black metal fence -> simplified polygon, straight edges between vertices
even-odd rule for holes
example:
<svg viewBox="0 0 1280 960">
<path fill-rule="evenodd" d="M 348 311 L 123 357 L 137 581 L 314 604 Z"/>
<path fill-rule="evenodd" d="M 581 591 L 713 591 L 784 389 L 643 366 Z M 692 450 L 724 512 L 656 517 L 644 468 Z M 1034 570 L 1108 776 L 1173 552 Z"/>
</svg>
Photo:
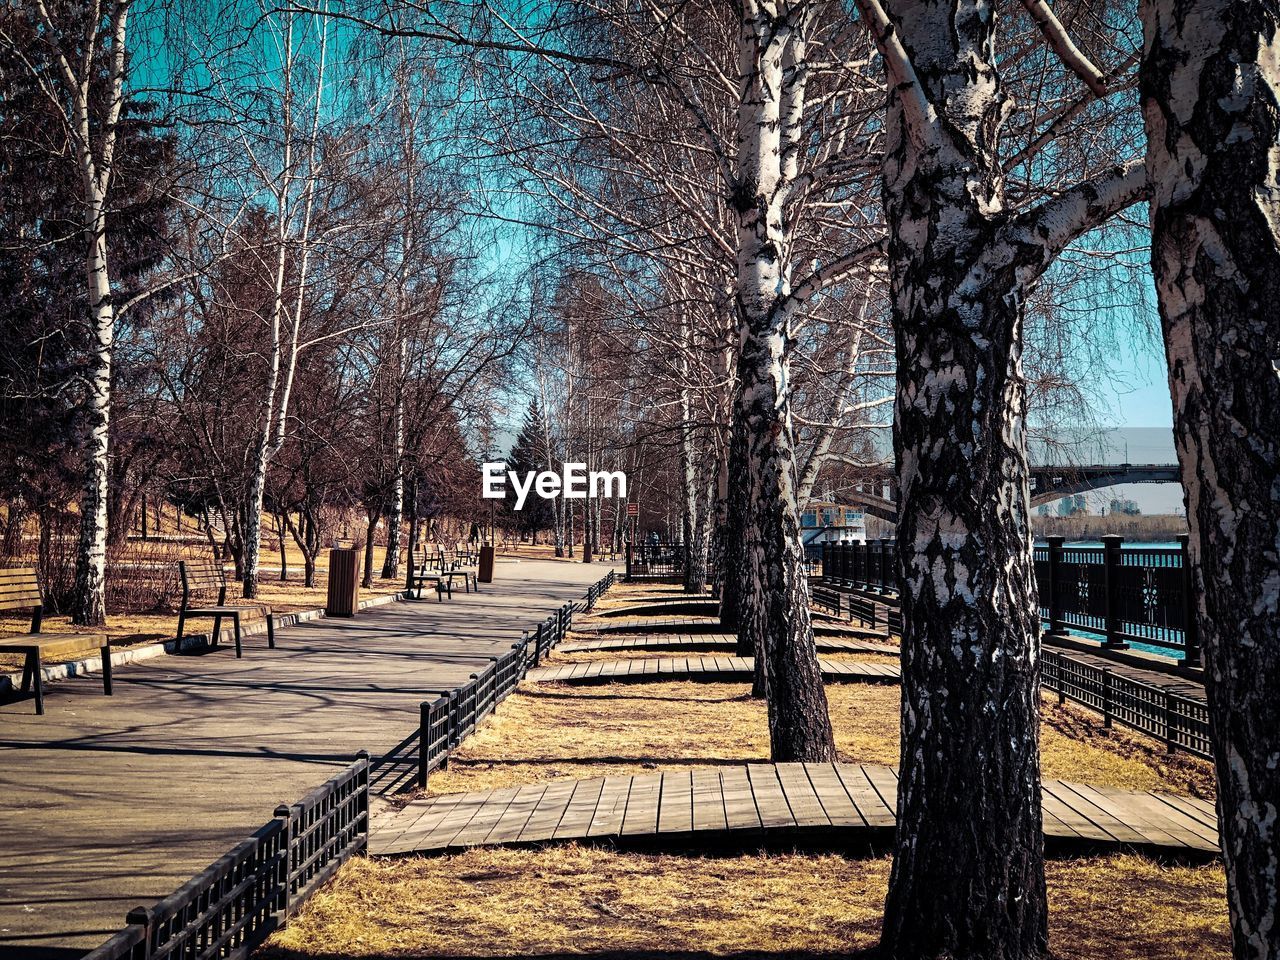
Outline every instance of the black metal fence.
<svg viewBox="0 0 1280 960">
<path fill-rule="evenodd" d="M 681 542 L 642 542 L 628 545 L 626 559 L 625 579 L 629 581 L 660 580 L 683 577 L 687 561 L 687 545 Z"/>
<path fill-rule="evenodd" d="M 1207 758 L 1212 758 L 1207 703 L 1143 682 L 1106 667 L 1094 665 L 1051 650 L 1041 652 L 1041 684 L 1058 695 L 1060 703 L 1069 699 L 1101 713 L 1108 728 L 1117 722 L 1162 741 L 1170 752 L 1179 749 Z"/>
<path fill-rule="evenodd" d="M 884 626 L 889 633 L 901 633 L 901 616 L 897 592 L 897 544 L 889 538 L 862 542 L 826 543 L 821 545 L 821 585 L 814 588 L 813 595 L 815 603 L 842 619 L 858 620 L 862 625 L 874 629 Z"/>
<path fill-rule="evenodd" d="M 1169 651 L 1186 662 L 1199 663 L 1201 653 L 1196 621 L 1193 573 L 1187 555 L 1187 537 L 1183 535 L 1177 548 L 1145 547 L 1123 549 L 1123 537 L 1105 536 L 1100 546 L 1064 546 L 1064 537 L 1049 537 L 1046 544 L 1035 546 L 1034 555 L 1041 615 L 1051 634 L 1071 632 L 1097 636 L 1106 648 L 1121 649 L 1135 642 Z"/>
<path fill-rule="evenodd" d="M 823 580 L 853 589 L 891 596 L 897 595 L 897 543 L 889 538 L 862 542 L 822 543 L 820 574 Z"/>
<path fill-rule="evenodd" d="M 481 672 L 471 675 L 467 683 L 452 691 L 444 692 L 420 705 L 418 773 L 418 787 L 425 789 L 431 772 L 446 765 L 449 756 L 478 725 L 486 717 L 513 692 L 531 667 L 536 667 L 570 631 L 577 604 L 569 601 L 539 624 L 532 634 L 528 633 L 504 655 L 494 658 Z M 585 605 L 588 610 L 615 581 L 615 573 L 611 572 L 588 589 Z"/>
<path fill-rule="evenodd" d="M 126 918 L 127 926 L 86 956 L 85 960 L 240 960 L 247 957 L 350 858 L 368 849 L 370 762 L 363 750 L 356 762 L 291 805 L 276 807 L 275 817 L 165 899 L 149 907 L 134 908 Z M 516 687 L 530 665 L 535 665 L 569 632 L 576 603 L 567 602 L 503 656 L 494 659 L 461 688 L 420 704 L 419 781 L 425 786 L 427 772 L 443 764 L 449 753 Z M 592 606 L 616 579 L 613 571 L 589 588 L 585 605 Z"/>
<path fill-rule="evenodd" d="M 594 609 L 595 604 L 598 600 L 607 590 L 613 586 L 616 581 L 616 572 L 611 570 L 606 576 L 588 588 L 585 600 L 584 610 L 588 612 Z"/>
<path fill-rule="evenodd" d="M 295 911 L 350 857 L 367 849 L 368 830 L 369 760 L 364 752 L 356 762 L 314 790 L 296 804 L 277 807 L 275 817 L 169 896 L 151 906 L 134 908 L 126 917 L 126 927 L 86 956 L 85 960 L 235 960 L 246 958 Z"/>
<path fill-rule="evenodd" d="M 1184 536 L 1179 547 L 1122 549 L 1120 536 L 1107 536 L 1101 546 L 1064 547 L 1061 536 L 1033 549 L 1042 615 L 1051 635 L 1069 631 L 1100 636 L 1104 648 L 1122 649 L 1134 641 L 1176 652 L 1186 662 L 1198 662 L 1200 654 L 1194 608 L 1194 595 Z M 1107 728 L 1116 722 L 1161 740 L 1170 748 L 1211 758 L 1208 712 L 1206 703 L 1048 649 L 1042 651 L 1042 685 L 1058 694 L 1060 701 L 1069 699 L 1102 713 Z M 811 590 L 814 605 L 842 619 L 855 619 L 873 628 L 884 622 L 890 633 L 901 633 L 901 613 L 895 591 L 886 581 L 895 575 L 896 556 L 893 543 L 823 544 L 822 581 Z"/>
<path fill-rule="evenodd" d="M 1123 649 L 1135 642 L 1161 649 L 1188 663 L 1199 663 L 1201 653 L 1195 616 L 1195 594 L 1185 535 L 1177 547 L 1137 547 L 1123 550 L 1123 537 L 1106 535 L 1099 546 L 1065 546 L 1063 537 L 1049 537 L 1047 543 L 1036 545 L 1033 552 L 1041 616 L 1051 635 L 1074 633 L 1097 637 L 1107 649 Z M 877 602 L 884 605 L 886 616 L 896 616 L 896 544 L 889 540 L 822 544 L 821 582 L 842 591 L 862 591 L 864 598 L 843 596 L 849 615 L 876 626 Z M 830 595 L 814 601 L 844 617 L 845 608 L 835 606 Z"/>
</svg>

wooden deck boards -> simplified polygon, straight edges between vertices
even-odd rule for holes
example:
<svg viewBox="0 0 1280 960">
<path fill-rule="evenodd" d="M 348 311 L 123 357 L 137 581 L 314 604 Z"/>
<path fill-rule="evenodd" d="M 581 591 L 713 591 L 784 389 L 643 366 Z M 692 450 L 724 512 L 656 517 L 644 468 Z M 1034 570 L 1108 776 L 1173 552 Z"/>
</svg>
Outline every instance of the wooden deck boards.
<svg viewBox="0 0 1280 960">
<path fill-rule="evenodd" d="M 651 679 L 730 679 L 751 678 L 755 659 L 732 656 L 690 656 L 596 661 L 541 667 L 530 670 L 527 676 L 529 682 L 592 683 Z M 880 662 L 838 662 L 819 657 L 818 663 L 824 679 L 839 682 L 895 682 L 901 676 L 898 663 Z"/>
<path fill-rule="evenodd" d="M 595 637 L 620 634 L 630 635 L 677 634 L 724 635 L 718 618 L 706 616 L 664 617 L 659 615 L 651 619 L 626 619 L 615 622 L 612 618 L 604 618 L 602 612 L 593 614 L 593 622 L 574 622 L 573 633 Z M 813 623 L 814 635 L 823 637 L 876 638 L 885 639 L 885 634 L 843 622 L 815 619 Z"/>
<path fill-rule="evenodd" d="M 849 841 L 886 833 L 895 826 L 897 772 L 891 767 L 849 764 L 770 764 L 762 763 L 559 782 L 461 795 L 444 795 L 413 802 L 394 814 L 374 819 L 370 852 L 383 856 L 462 849 L 469 846 L 578 840 L 587 838 L 700 837 L 706 839 L 743 832 L 809 832 Z M 1181 853 L 1213 854 L 1219 847 L 1210 805 L 1190 798 L 1051 780 L 1044 782 L 1045 833 L 1048 838 Z"/>
<path fill-rule="evenodd" d="M 562 643 L 555 649 L 562 653 L 638 650 L 704 651 L 729 651 L 736 648 L 737 637 L 728 633 L 669 633 L 665 634 L 621 635 Z M 815 638 L 817 651 L 833 653 L 873 653 L 896 654 L 899 647 L 853 637 L 820 636 Z"/>
</svg>

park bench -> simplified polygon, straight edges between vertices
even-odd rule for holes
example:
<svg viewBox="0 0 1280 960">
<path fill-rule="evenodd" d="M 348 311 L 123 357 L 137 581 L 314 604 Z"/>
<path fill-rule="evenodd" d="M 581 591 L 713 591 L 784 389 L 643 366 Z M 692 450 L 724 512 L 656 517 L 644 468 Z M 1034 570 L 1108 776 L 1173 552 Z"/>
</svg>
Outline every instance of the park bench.
<svg viewBox="0 0 1280 960">
<path fill-rule="evenodd" d="M 451 597 L 452 580 L 442 573 L 439 558 L 430 550 L 431 544 L 421 544 L 416 548 L 411 542 L 407 559 L 406 596 L 421 599 L 423 589 L 428 585 L 433 585 L 436 589 L 438 601 L 442 601 L 444 593 L 448 591 Z"/>
<path fill-rule="evenodd" d="M 22 695 L 33 691 L 37 715 L 44 714 L 42 659 L 46 657 L 73 657 L 78 654 L 100 652 L 104 663 L 104 690 L 109 688 L 109 646 L 103 634 L 42 634 L 43 599 L 36 570 L 32 568 L 12 568 L 0 570 L 0 611 L 31 610 L 31 625 L 28 634 L 0 638 L 0 653 L 17 653 L 25 656 L 21 688 Z"/>
<path fill-rule="evenodd" d="M 234 628 L 236 658 L 242 657 L 242 642 L 241 619 L 243 614 L 256 614 L 265 616 L 269 648 L 275 648 L 273 618 L 270 608 L 254 604 L 226 604 L 228 584 L 222 563 L 209 559 L 199 558 L 179 561 L 182 595 L 176 637 L 181 642 L 187 619 L 193 618 L 210 618 L 214 621 L 211 633 L 211 646 L 216 647 L 220 639 L 221 626 L 224 619 L 232 619 Z M 193 605 L 191 600 L 215 596 L 216 602 L 205 606 Z"/>
<path fill-rule="evenodd" d="M 437 569 L 442 577 L 447 580 L 450 597 L 452 593 L 452 587 L 454 579 L 461 578 L 466 592 L 472 592 L 473 585 L 478 593 L 478 572 L 476 568 L 467 564 L 465 554 L 459 551 L 460 543 L 456 547 L 451 556 L 441 543 L 427 544 L 427 552 L 434 550 L 436 558 Z"/>
<path fill-rule="evenodd" d="M 467 592 L 471 592 L 475 580 L 476 573 L 473 569 L 458 566 L 457 561 L 448 558 L 442 546 L 437 543 L 425 543 L 418 552 L 410 548 L 407 566 L 406 593 L 421 599 L 422 590 L 429 584 L 436 586 L 438 600 L 442 600 L 446 592 L 451 599 L 454 581 L 461 578 Z M 415 556 L 420 554 L 421 559 L 415 562 Z"/>
</svg>

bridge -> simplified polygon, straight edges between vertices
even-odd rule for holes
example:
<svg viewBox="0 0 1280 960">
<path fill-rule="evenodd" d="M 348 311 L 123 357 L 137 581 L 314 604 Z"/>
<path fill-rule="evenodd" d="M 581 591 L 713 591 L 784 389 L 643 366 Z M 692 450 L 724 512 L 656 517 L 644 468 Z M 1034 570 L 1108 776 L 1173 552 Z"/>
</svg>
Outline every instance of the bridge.
<svg viewBox="0 0 1280 960">
<path fill-rule="evenodd" d="M 1125 463 L 1066 466 L 1040 466 L 1031 468 L 1030 481 L 1033 507 L 1071 495 L 1121 484 L 1181 482 L 1178 464 L 1131 464 Z M 892 468 L 886 467 L 870 475 L 846 496 L 868 514 L 890 522 L 897 521 L 897 487 Z"/>
</svg>

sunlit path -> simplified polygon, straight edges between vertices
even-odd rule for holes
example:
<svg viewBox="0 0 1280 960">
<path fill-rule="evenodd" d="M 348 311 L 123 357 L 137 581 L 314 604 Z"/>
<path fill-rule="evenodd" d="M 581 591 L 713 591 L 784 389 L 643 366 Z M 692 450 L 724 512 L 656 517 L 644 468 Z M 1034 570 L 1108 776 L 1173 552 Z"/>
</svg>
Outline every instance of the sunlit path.
<svg viewBox="0 0 1280 960">
<path fill-rule="evenodd" d="M 413 732 L 424 696 L 462 684 L 488 657 L 504 652 L 529 627 L 607 572 L 604 566 L 526 560 L 499 564 L 496 582 L 473 594 L 456 593 L 452 601 L 397 603 L 366 612 L 354 620 L 322 620 L 280 630 L 275 651 L 254 638 L 240 661 L 226 648 L 205 656 L 165 657 L 121 669 L 115 677 L 115 696 L 104 698 L 97 676 L 58 683 L 44 717 L 34 716 L 29 701 L 0 706 L 0 791 L 6 828 L 0 868 L 0 958 L 77 957 L 119 927 L 128 909 L 162 898 L 264 821 L 278 802 L 291 802 L 367 748 L 375 759 Z"/>
</svg>

